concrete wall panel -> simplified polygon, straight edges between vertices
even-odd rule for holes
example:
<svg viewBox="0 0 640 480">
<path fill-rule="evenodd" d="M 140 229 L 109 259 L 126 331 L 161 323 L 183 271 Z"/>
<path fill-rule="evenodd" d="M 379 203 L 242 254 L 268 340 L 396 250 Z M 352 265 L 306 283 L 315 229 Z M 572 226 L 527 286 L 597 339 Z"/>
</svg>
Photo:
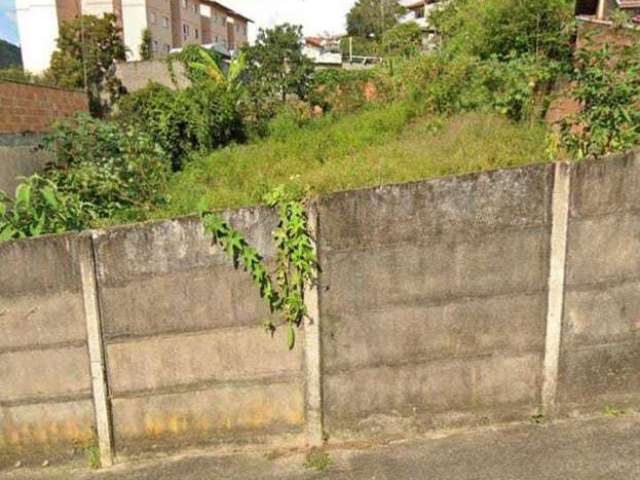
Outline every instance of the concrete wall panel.
<svg viewBox="0 0 640 480">
<path fill-rule="evenodd" d="M 182 445 L 248 439 L 257 443 L 261 434 L 301 433 L 304 422 L 304 396 L 297 383 L 283 382 L 268 384 L 230 384 L 202 390 L 162 394 L 145 397 L 121 398 L 114 400 L 113 407 L 115 436 L 119 451 L 126 452 L 149 448 L 151 445 L 176 447 Z"/>
<path fill-rule="evenodd" d="M 328 434 L 342 436 L 362 434 L 360 426 L 382 415 L 397 425 L 403 425 L 419 412 L 424 422 L 446 410 L 461 416 L 497 414 L 506 407 L 529 413 L 539 405 L 545 337 L 551 198 L 553 171 L 550 167 L 538 166 L 335 195 L 320 202 L 320 253 L 322 265 L 321 295 L 325 422 Z"/>
<path fill-rule="evenodd" d="M 579 164 L 573 169 L 567 260 L 567 292 L 565 298 L 562 345 L 559 376 L 559 400 L 564 409 L 589 406 L 598 409 L 618 401 L 635 403 L 640 396 L 640 294 L 638 289 L 640 266 L 640 212 L 637 205 L 640 198 L 640 166 L 639 151 L 612 156 L 605 161 L 590 161 Z"/>
<path fill-rule="evenodd" d="M 300 435 L 305 418 L 302 349 L 304 335 L 299 333 L 294 351 L 288 351 L 284 327 L 272 339 L 260 324 L 271 315 L 247 273 L 237 269 L 204 231 L 197 216 L 183 219 L 120 228 L 101 233 L 95 240 L 100 299 L 109 381 L 113 399 L 115 444 L 118 452 L 158 444 L 170 446 L 212 442 L 253 434 L 276 434 L 293 430 Z M 273 255 L 272 232 L 278 221 L 273 211 L 266 209 L 246 209 L 226 214 L 230 225 L 241 232 L 269 260 Z"/>
<path fill-rule="evenodd" d="M 252 380 L 259 378 L 286 376 L 295 376 L 300 370 L 302 337 L 293 353 L 286 348 L 286 338 L 282 329 L 272 338 L 260 327 L 253 328 L 227 329 L 192 335 L 153 337 L 131 342 L 112 344 L 108 346 L 108 355 L 112 376 L 111 388 L 115 396 L 133 391 L 173 388 L 214 381 L 218 382 Z"/>
<path fill-rule="evenodd" d="M 11 352 L 0 355 L 0 376 L 3 386 L 1 396 L 1 401 L 14 401 L 40 399 L 46 400 L 52 397 L 83 395 L 89 396 L 91 392 L 86 346 L 45 350 Z"/>
<path fill-rule="evenodd" d="M 76 446 L 91 445 L 95 425 L 91 394 L 91 386 L 81 279 L 78 263 L 80 249 L 90 249 L 90 238 L 73 235 L 60 235 L 28 240 L 0 243 L 0 347 L 0 466 L 11 465 L 17 460 L 27 463 L 69 456 Z"/>
</svg>

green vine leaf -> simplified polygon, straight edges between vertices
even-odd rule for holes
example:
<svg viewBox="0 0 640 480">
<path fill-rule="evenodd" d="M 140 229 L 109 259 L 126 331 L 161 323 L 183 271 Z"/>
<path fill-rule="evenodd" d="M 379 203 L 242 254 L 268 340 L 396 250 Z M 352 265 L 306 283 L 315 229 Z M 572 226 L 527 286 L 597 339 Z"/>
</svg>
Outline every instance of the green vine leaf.
<svg viewBox="0 0 640 480">
<path fill-rule="evenodd" d="M 296 341 L 295 328 L 300 326 L 307 315 L 307 309 L 305 303 L 305 290 L 315 282 L 319 268 L 313 242 L 309 230 L 308 216 L 304 204 L 298 199 L 288 194 L 283 187 L 278 187 L 265 197 L 266 204 L 278 210 L 279 223 L 272 236 L 276 249 L 276 265 L 273 272 L 269 274 L 263 258 L 254 247 L 250 246 L 239 232 L 233 229 L 216 213 L 203 213 L 203 224 L 206 232 L 210 233 L 214 241 L 232 261 L 235 269 L 241 265 L 250 275 L 260 294 L 269 307 L 272 314 L 278 314 L 287 328 L 287 342 L 289 349 L 293 349 Z M 267 332 L 273 334 L 276 330 L 276 325 L 270 320 L 266 320 L 263 324 Z"/>
</svg>

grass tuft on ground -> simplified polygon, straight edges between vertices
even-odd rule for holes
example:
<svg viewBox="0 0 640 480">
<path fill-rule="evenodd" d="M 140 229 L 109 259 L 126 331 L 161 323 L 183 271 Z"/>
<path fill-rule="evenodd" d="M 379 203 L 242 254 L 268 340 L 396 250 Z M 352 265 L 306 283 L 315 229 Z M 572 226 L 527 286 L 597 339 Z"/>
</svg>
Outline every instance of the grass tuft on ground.
<svg viewBox="0 0 640 480">
<path fill-rule="evenodd" d="M 167 205 L 153 214 L 156 219 L 192 213 L 204 209 L 212 210 L 261 204 L 263 195 L 282 183 L 289 188 L 318 194 L 395 183 L 544 162 L 547 128 L 542 124 L 516 124 L 494 113 L 466 113 L 444 118 L 420 116 L 415 106 L 404 102 L 334 119 L 330 116 L 314 120 L 300 128 L 293 120 L 281 119 L 274 123 L 272 136 L 265 140 L 242 146 L 232 146 L 196 159 L 174 178 L 169 188 Z"/>
</svg>

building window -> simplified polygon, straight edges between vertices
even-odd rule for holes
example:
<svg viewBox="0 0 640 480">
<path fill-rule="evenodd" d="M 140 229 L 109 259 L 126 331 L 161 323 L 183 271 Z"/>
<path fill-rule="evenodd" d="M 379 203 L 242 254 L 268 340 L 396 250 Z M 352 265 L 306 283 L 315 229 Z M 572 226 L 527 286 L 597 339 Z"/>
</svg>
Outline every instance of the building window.
<svg viewBox="0 0 640 480">
<path fill-rule="evenodd" d="M 183 40 L 188 40 L 190 30 L 189 25 L 185 24 L 183 24 L 183 29 L 182 27 L 183 33 Z"/>
<path fill-rule="evenodd" d="M 240 25 L 238 24 L 236 24 L 235 27 L 236 32 L 239 33 L 240 31 Z"/>
<path fill-rule="evenodd" d="M 171 48 L 169 44 L 164 44 L 164 49 L 166 53 L 169 53 Z"/>
<path fill-rule="evenodd" d="M 193 12 L 196 14 L 198 14 L 198 6 L 195 2 L 193 5 Z"/>
<path fill-rule="evenodd" d="M 188 0 L 181 0 L 182 8 L 187 9 L 188 5 Z"/>
<path fill-rule="evenodd" d="M 154 24 L 154 26 L 157 22 L 157 17 L 155 12 L 151 12 L 150 16 L 151 20 L 151 24 Z"/>
<path fill-rule="evenodd" d="M 163 16 L 162 19 L 162 26 L 166 28 L 168 28 L 169 24 L 169 18 L 165 16 Z"/>
<path fill-rule="evenodd" d="M 195 39 L 198 39 L 199 37 L 199 31 L 198 29 L 194 29 L 194 33 Z"/>
</svg>

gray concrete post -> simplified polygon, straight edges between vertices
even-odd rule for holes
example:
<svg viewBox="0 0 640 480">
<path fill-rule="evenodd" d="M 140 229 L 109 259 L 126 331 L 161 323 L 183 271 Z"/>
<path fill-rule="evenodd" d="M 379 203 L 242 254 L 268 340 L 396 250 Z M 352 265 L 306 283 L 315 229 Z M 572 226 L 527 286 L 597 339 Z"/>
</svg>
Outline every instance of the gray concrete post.
<svg viewBox="0 0 640 480">
<path fill-rule="evenodd" d="M 311 446 L 321 446 L 323 441 L 322 396 L 320 334 L 320 314 L 318 288 L 317 284 L 311 286 L 305 293 L 305 302 L 309 318 L 305 323 L 304 348 L 306 415 L 306 425 L 307 443 Z M 309 212 L 309 227 L 317 252 L 318 218 L 318 213 L 315 205 L 311 205 Z"/>
<path fill-rule="evenodd" d="M 98 297 L 95 260 L 93 246 L 93 238 L 97 233 L 92 232 L 85 237 L 90 241 L 81 242 L 82 247 L 79 253 L 80 274 L 81 276 L 87 333 L 87 338 L 90 360 L 90 371 L 92 383 L 93 400 L 99 449 L 102 466 L 107 467 L 113 465 L 113 445 L 106 371 Z"/>
<path fill-rule="evenodd" d="M 552 412 L 554 408 L 556 399 L 562 331 L 562 323 L 564 300 L 568 218 L 569 217 L 571 168 L 568 162 L 559 162 L 555 164 L 552 203 L 552 224 L 551 228 L 547 310 L 543 386 L 542 391 L 542 401 L 545 411 Z"/>
</svg>

